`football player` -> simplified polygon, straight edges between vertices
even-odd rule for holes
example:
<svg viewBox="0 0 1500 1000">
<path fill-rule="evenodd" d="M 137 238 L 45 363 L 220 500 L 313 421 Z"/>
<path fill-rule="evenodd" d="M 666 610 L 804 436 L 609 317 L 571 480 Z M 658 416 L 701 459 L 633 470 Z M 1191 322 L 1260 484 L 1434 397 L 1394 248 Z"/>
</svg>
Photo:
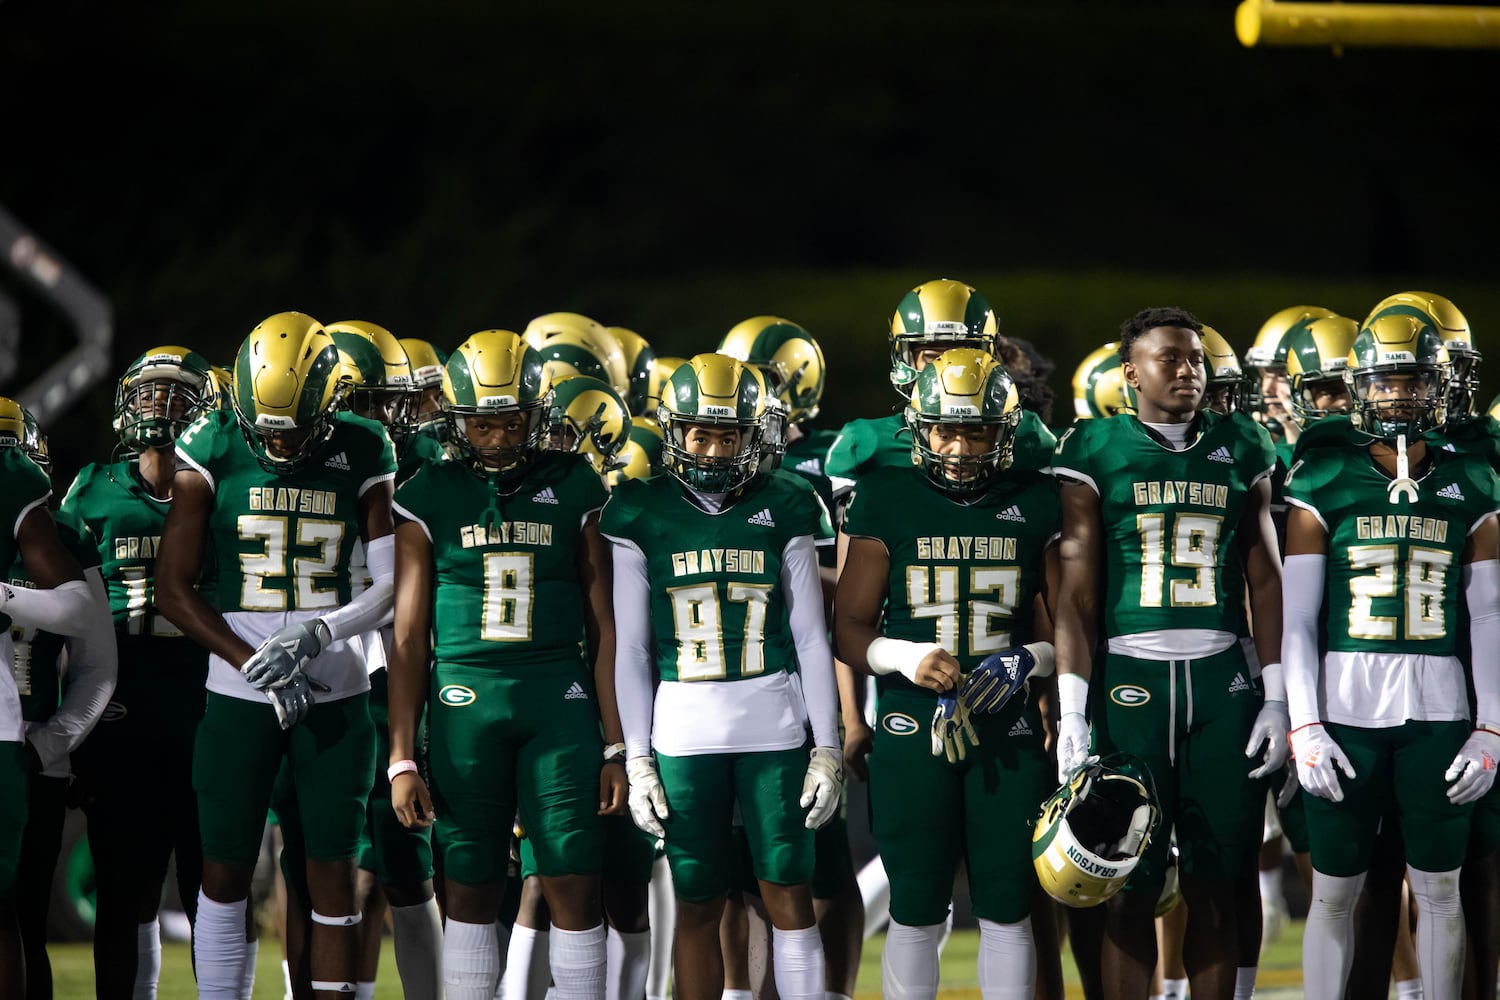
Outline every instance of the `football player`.
<svg viewBox="0 0 1500 1000">
<path fill-rule="evenodd" d="M 384 653 L 375 629 L 390 612 L 392 558 L 391 483 L 397 469 L 390 440 L 380 425 L 342 410 L 339 351 L 320 322 L 301 312 L 280 312 L 251 330 L 235 359 L 232 412 L 214 411 L 199 418 L 177 440 L 178 465 L 157 563 L 157 604 L 182 633 L 210 650 L 207 703 L 193 751 L 204 859 L 194 950 L 200 992 L 237 991 L 245 971 L 246 903 L 276 774 L 285 759 L 296 790 L 306 854 L 305 877 L 312 922 L 310 964 L 311 990 L 330 995 L 356 992 L 359 912 L 354 897 L 356 854 L 373 776 L 374 735 L 368 707 L 369 672 Z M 351 551 L 357 539 L 363 544 L 372 585 L 356 597 L 351 593 Z M 210 551 L 215 554 L 216 578 L 195 589 Z"/>
<path fill-rule="evenodd" d="M 622 484 L 605 507 L 600 528 L 612 542 L 620 704 L 631 780 L 630 809 L 638 825 L 664 840 L 678 900 L 673 994 L 686 1000 L 719 1000 L 725 984 L 719 930 L 733 852 L 728 834 L 736 804 L 743 818 L 763 902 L 774 927 L 772 967 L 782 999 L 824 997 L 824 961 L 809 888 L 815 831 L 838 811 L 842 782 L 835 688 L 813 537 L 821 515 L 815 491 L 800 479 L 757 475 L 766 389 L 757 370 L 725 355 L 700 353 L 673 373 L 660 405 L 667 476 Z"/>
<path fill-rule="evenodd" d="M 1493 471 L 1479 458 L 1430 446 L 1420 437 L 1443 422 L 1447 357 L 1439 332 L 1421 317 L 1387 312 L 1365 322 L 1350 351 L 1346 376 L 1353 398 L 1351 447 L 1314 451 L 1296 462 L 1288 486 L 1285 658 L 1293 726 L 1291 739 L 1310 832 L 1314 887 L 1303 947 L 1304 984 L 1309 997 L 1342 996 L 1349 973 L 1352 909 L 1369 865 L 1375 832 L 1385 804 L 1394 800 L 1406 847 L 1407 880 L 1419 911 L 1416 947 L 1424 995 L 1432 1000 L 1456 999 L 1462 981 L 1464 922 L 1459 902 L 1459 872 L 1467 850 L 1473 803 L 1490 790 L 1500 750 L 1500 686 L 1492 670 L 1465 671 L 1458 654 L 1458 604 L 1466 604 L 1473 649 L 1492 648 L 1500 638 L 1500 530 L 1494 517 L 1500 498 Z M 1471 709 L 1467 688 L 1471 680 L 1478 706 Z"/>
<path fill-rule="evenodd" d="M 1268 435 L 1246 415 L 1199 411 L 1206 378 L 1199 322 L 1183 309 L 1143 309 L 1121 325 L 1122 375 L 1136 397 L 1137 413 L 1076 423 L 1061 437 L 1053 469 L 1063 480 L 1062 581 L 1058 607 L 1059 775 L 1064 777 L 1089 753 L 1090 729 L 1098 752 L 1128 751 L 1146 764 L 1158 791 L 1162 830 L 1176 829 L 1183 893 L 1189 913 L 1183 952 L 1194 997 L 1248 997 L 1255 970 L 1239 971 L 1235 885 L 1253 865 L 1261 840 L 1266 776 L 1285 763 L 1286 709 L 1280 674 L 1280 565 L 1268 509 L 1274 454 Z M 1152 914 L 1162 887 L 1169 841 L 1158 835 L 1121 893 L 1108 901 L 1102 963 L 1106 997 L 1144 997 L 1156 955 Z M 1249 633 L 1242 596 L 1247 582 L 1260 677 L 1240 640 Z M 1095 655 L 1101 626 L 1105 650 Z M 1242 756 L 1262 758 L 1252 770 Z"/>
<path fill-rule="evenodd" d="M 580 454 L 586 457 L 599 476 L 604 476 L 618 467 L 618 456 L 630 437 L 631 413 L 618 393 L 606 383 L 591 376 L 565 374 L 552 368 L 555 362 L 545 365 L 552 380 L 552 401 L 546 414 L 543 445 L 547 449 Z"/>
<path fill-rule="evenodd" d="M 202 866 L 197 807 L 191 769 L 194 735 L 204 709 L 207 653 L 164 616 L 154 594 L 156 554 L 172 495 L 176 470 L 175 443 L 185 428 L 215 405 L 210 363 L 189 348 L 168 345 L 149 349 L 134 360 L 116 384 L 113 425 L 125 455 L 115 463 L 89 463 L 79 471 L 63 501 L 61 510 L 87 524 L 97 545 L 112 610 L 121 669 L 109 711 L 74 756 L 98 882 L 94 936 L 95 973 L 101 995 L 124 996 L 154 989 L 161 962 L 157 911 L 169 862 L 174 856 L 179 893 L 190 920 L 194 919 Z M 142 758 L 157 761 L 158 806 L 143 817 L 135 783 Z"/>
<path fill-rule="evenodd" d="M 958 865 L 965 864 L 980 932 L 979 981 L 985 995 L 1031 997 L 1036 986 L 1036 958 L 1030 915 L 1033 888 L 1029 820 L 1052 782 L 1041 717 L 1035 702 L 1016 694 L 1025 677 L 1051 674 L 1052 652 L 1045 596 L 1057 583 L 1058 490 L 1055 480 L 1036 472 L 1009 473 L 1021 410 L 1016 387 L 1004 368 L 984 352 L 957 347 L 941 354 L 918 373 L 906 415 L 915 467 L 881 469 L 862 477 L 844 519 L 847 553 L 837 592 L 835 624 L 842 660 L 878 679 L 876 746 L 870 760 L 871 825 L 891 883 L 890 924 L 881 965 L 886 997 L 935 998 L 938 990 L 938 958 Z M 986 684 L 1008 684 L 1010 697 L 989 706 L 968 696 Z M 1016 666 L 996 667 L 991 653 L 1014 659 Z M 931 719 L 931 739 L 923 739 L 924 722 Z"/>
<path fill-rule="evenodd" d="M 1315 319 L 1337 315 L 1322 306 L 1298 305 L 1279 310 L 1266 319 L 1244 356 L 1246 409 L 1266 427 L 1276 445 L 1278 456 L 1284 464 L 1289 464 L 1292 446 L 1297 440 L 1298 428 L 1290 422 L 1290 402 L 1285 350 L 1282 346 L 1283 339 L 1292 328 Z"/>
<path fill-rule="evenodd" d="M 392 437 L 397 446 L 400 479 L 404 482 L 423 460 L 443 460 L 448 457 L 443 446 L 446 442 L 448 427 L 442 407 L 442 374 L 448 355 L 428 341 L 418 338 L 401 338 L 397 341 L 405 353 L 412 373 L 412 395 L 403 412 L 404 419 L 392 428 Z"/>
<path fill-rule="evenodd" d="M 398 492 L 396 631 L 390 672 L 391 780 L 395 815 L 409 828 L 441 823 L 446 914 L 444 965 L 446 995 L 455 1000 L 491 1000 L 502 972 L 495 926 L 504 890 L 511 831 L 517 817 L 528 834 L 551 917 L 549 960 L 560 998 L 603 998 L 607 945 L 598 898 L 603 813 L 622 814 L 625 804 L 623 747 L 613 695 L 614 644 L 607 548 L 597 530 L 597 512 L 605 502 L 604 484 L 586 460 L 539 448 L 551 392 L 541 357 L 514 332 L 490 329 L 471 336 L 451 355 L 443 377 L 451 439 L 465 460 L 424 465 Z M 417 722 L 425 704 L 428 713 L 430 792 L 415 763 Z M 430 635 L 435 666 L 428 677 Z"/>
<path fill-rule="evenodd" d="M 1204 351 L 1205 373 L 1205 386 L 1203 406 L 1221 414 L 1227 414 L 1239 410 L 1243 395 L 1244 373 L 1238 357 L 1229 342 L 1215 329 L 1205 325 L 1202 329 L 1200 340 Z"/>
</svg>

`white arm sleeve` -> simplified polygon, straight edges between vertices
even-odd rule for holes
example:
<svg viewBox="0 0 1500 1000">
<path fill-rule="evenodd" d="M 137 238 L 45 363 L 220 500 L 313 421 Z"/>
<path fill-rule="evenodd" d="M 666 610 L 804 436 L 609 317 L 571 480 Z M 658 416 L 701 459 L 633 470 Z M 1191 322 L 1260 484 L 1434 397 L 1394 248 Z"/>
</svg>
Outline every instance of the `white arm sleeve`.
<svg viewBox="0 0 1500 1000">
<path fill-rule="evenodd" d="M 829 645 L 816 549 L 812 536 L 804 535 L 791 539 L 783 553 L 781 580 L 788 608 L 789 622 L 796 647 L 803 694 L 816 746 L 842 749 L 837 727 L 839 705 L 831 649 Z"/>
<path fill-rule="evenodd" d="M 1490 651 L 1500 649 L 1500 561 L 1486 560 L 1465 565 L 1465 594 L 1470 616 L 1471 649 Z M 1500 669 L 1489 655 L 1471 657 L 1473 681 L 1476 694 L 1476 723 L 1500 730 Z"/>
<path fill-rule="evenodd" d="M 37 589 L 3 586 L 5 599 L 0 605 L 16 624 L 65 636 L 76 635 L 87 629 L 94 597 L 88 583 L 82 580 L 73 580 L 50 589 Z"/>
<path fill-rule="evenodd" d="M 1319 554 L 1290 555 L 1285 559 L 1282 577 L 1283 597 L 1283 623 L 1282 664 L 1292 729 L 1319 722 L 1318 687 L 1321 659 L 1318 641 L 1319 622 L 1323 601 L 1326 556 Z"/>
<path fill-rule="evenodd" d="M 107 592 L 99 568 L 85 570 L 85 580 L 94 596 L 94 602 L 87 616 L 86 629 L 67 641 L 67 665 L 61 702 L 54 714 L 27 735 L 36 748 L 46 774 L 68 774 L 67 756 L 78 747 L 100 718 L 116 686 L 117 672 L 117 646 Z"/>
<path fill-rule="evenodd" d="M 366 564 L 372 582 L 368 588 L 348 603 L 321 618 L 329 631 L 332 642 L 369 632 L 393 621 L 393 590 L 394 534 L 372 539 L 365 547 Z"/>
<path fill-rule="evenodd" d="M 626 744 L 627 759 L 650 754 L 653 704 L 650 605 L 650 587 L 646 558 L 639 548 L 628 542 L 612 539 L 613 601 L 616 646 L 615 675 L 617 703 Z"/>
</svg>

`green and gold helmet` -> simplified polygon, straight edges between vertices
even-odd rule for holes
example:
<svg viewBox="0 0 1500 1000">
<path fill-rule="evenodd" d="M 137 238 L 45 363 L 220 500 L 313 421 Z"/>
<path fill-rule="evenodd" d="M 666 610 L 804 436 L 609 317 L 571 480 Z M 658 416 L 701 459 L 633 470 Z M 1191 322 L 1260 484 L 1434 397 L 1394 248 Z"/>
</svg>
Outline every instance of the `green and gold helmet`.
<svg viewBox="0 0 1500 1000">
<path fill-rule="evenodd" d="M 1352 400 L 1351 420 L 1356 427 L 1375 437 L 1388 440 L 1404 435 L 1408 443 L 1445 422 L 1448 357 L 1438 330 L 1420 316 L 1386 312 L 1364 324 L 1352 342 L 1344 375 Z"/>
<path fill-rule="evenodd" d="M 904 399 L 908 399 L 918 372 L 917 352 L 925 348 L 969 347 L 992 353 L 996 350 L 998 335 L 998 320 L 988 301 L 972 286 L 952 279 L 940 278 L 916 286 L 903 297 L 892 316 L 889 331 L 890 361 L 890 381 Z"/>
<path fill-rule="evenodd" d="M 1244 375 L 1239 359 L 1229 342 L 1215 329 L 1205 325 L 1200 332 L 1200 342 L 1203 350 L 1206 378 L 1202 407 L 1226 414 L 1238 410 L 1243 391 Z"/>
<path fill-rule="evenodd" d="M 352 408 L 355 413 L 380 421 L 398 438 L 408 427 L 405 413 L 417 388 L 406 352 L 397 339 L 386 328 L 367 321 L 349 320 L 325 325 L 341 351 L 355 360 L 363 377 L 352 391 Z"/>
<path fill-rule="evenodd" d="M 727 355 L 707 353 L 694 356 L 674 372 L 664 387 L 657 420 L 663 431 L 663 460 L 666 471 L 688 487 L 706 494 L 728 494 L 749 481 L 759 469 L 767 392 L 762 378 L 755 368 Z M 688 432 L 695 426 L 738 430 L 739 437 L 733 454 L 726 456 L 697 455 L 688 449 Z"/>
<path fill-rule="evenodd" d="M 291 474 L 306 466 L 332 435 L 337 414 L 350 385 L 341 375 L 340 353 L 329 334 L 315 318 L 299 312 L 282 312 L 269 317 L 255 327 L 240 348 L 234 364 L 232 398 L 236 417 L 247 442 L 263 468 L 277 474 Z"/>
<path fill-rule="evenodd" d="M 632 414 L 645 412 L 652 370 L 654 365 L 655 353 L 645 338 L 633 330 L 619 326 L 612 326 L 605 329 L 616 341 L 620 349 L 625 369 L 627 391 L 621 395 Z"/>
<path fill-rule="evenodd" d="M 209 408 L 233 412 L 233 389 L 231 369 L 233 362 L 229 366 L 210 365 L 209 376 L 213 394 Z"/>
<path fill-rule="evenodd" d="M 509 476 L 522 472 L 540 448 L 548 410 L 552 400 L 551 381 L 538 354 L 516 332 L 494 329 L 474 333 L 453 352 L 445 366 L 442 387 L 446 403 L 445 414 L 450 426 L 449 439 L 478 471 Z M 517 415 L 523 422 L 518 440 L 491 446 L 474 444 L 468 435 L 494 420 L 503 423 Z"/>
<path fill-rule="evenodd" d="M 792 321 L 774 316 L 754 316 L 737 324 L 722 338 L 717 351 L 753 365 L 760 371 L 768 389 L 785 407 L 787 423 L 795 425 L 814 419 L 818 414 L 826 376 L 826 363 L 820 346 L 808 331 Z"/>
<path fill-rule="evenodd" d="M 1446 405 L 1449 418 L 1468 416 L 1476 405 L 1479 388 L 1479 368 L 1483 359 L 1474 342 L 1467 317 L 1448 299 L 1436 293 L 1424 291 L 1405 291 L 1386 297 L 1372 309 L 1366 323 L 1381 315 L 1391 313 L 1411 315 L 1423 320 L 1438 331 L 1449 357 L 1449 373 Z"/>
<path fill-rule="evenodd" d="M 913 440 L 912 463 L 921 466 L 932 484 L 950 494 L 973 495 L 986 489 L 997 474 L 1011 464 L 1021 409 L 1018 391 L 1011 376 L 989 353 L 969 348 L 954 348 L 946 351 L 918 373 L 904 417 Z M 934 426 L 963 430 L 969 428 L 994 428 L 994 440 L 983 453 L 971 455 L 946 455 L 932 448 L 930 438 Z"/>
<path fill-rule="evenodd" d="M 643 417 L 633 417 L 626 443 L 618 454 L 616 467 L 606 474 L 606 481 L 612 489 L 627 479 L 647 479 L 663 472 L 662 459 L 662 431 L 654 419 Z"/>
<path fill-rule="evenodd" d="M 411 372 L 413 391 L 405 413 L 406 426 L 403 435 L 422 430 L 433 435 L 441 441 L 447 441 L 448 423 L 444 410 L 442 389 L 444 372 L 448 355 L 429 341 L 418 338 L 399 338 L 398 343 L 406 354 Z"/>
<path fill-rule="evenodd" d="M 640 414 L 654 420 L 657 416 L 667 382 L 675 371 L 687 362 L 686 358 L 674 356 L 660 356 L 654 357 L 649 376 L 646 397 L 646 409 Z"/>
<path fill-rule="evenodd" d="M 13 399 L 0 396 L 0 447 L 18 448 L 50 478 L 52 463 L 50 457 L 47 437 L 40 427 L 33 414 Z"/>
<path fill-rule="evenodd" d="M 590 318 L 577 313 L 557 312 L 535 317 L 526 328 L 522 336 L 541 356 L 554 382 L 567 375 L 580 374 L 597 378 L 609 385 L 623 398 L 629 391 L 629 379 L 623 351 L 618 340 L 601 324 Z"/>
<path fill-rule="evenodd" d="M 1285 334 L 1299 324 L 1304 324 L 1314 319 L 1331 317 L 1337 314 L 1321 306 L 1297 305 L 1279 310 L 1265 320 L 1244 357 L 1246 384 L 1244 406 L 1249 412 L 1264 414 L 1267 406 L 1261 381 L 1266 372 L 1284 375 L 1286 354 L 1281 345 Z"/>
<path fill-rule="evenodd" d="M 1334 412 L 1347 413 L 1349 408 L 1348 390 L 1344 380 L 1350 349 L 1360 329 L 1354 320 L 1339 315 L 1297 324 L 1283 338 L 1282 344 L 1286 350 L 1285 360 L 1291 392 L 1293 418 L 1300 428 Z M 1342 406 L 1319 407 L 1316 402 L 1317 396 L 1333 393 L 1342 397 Z"/>
<path fill-rule="evenodd" d="M 1500 395 L 1498 395 L 1491 400 L 1487 412 L 1488 416 L 1500 422 Z"/>
<path fill-rule="evenodd" d="M 170 447 L 182 431 L 204 411 L 213 407 L 215 395 L 210 364 L 198 353 L 181 346 L 160 346 L 149 349 L 134 360 L 116 385 L 112 425 L 122 444 L 134 451 Z"/>
<path fill-rule="evenodd" d="M 1104 759 L 1092 755 L 1070 773 L 1065 783 L 1043 805 L 1034 829 L 1032 846 L 1033 864 L 1041 886 L 1054 900 L 1074 908 L 1092 907 L 1104 902 L 1119 892 L 1137 866 L 1155 832 L 1159 816 L 1153 784 L 1145 765 L 1129 755 L 1116 754 Z"/>
<path fill-rule="evenodd" d="M 1110 342 L 1098 348 L 1085 357 L 1076 370 L 1073 379 L 1075 417 L 1079 419 L 1104 419 L 1123 412 L 1135 412 L 1134 392 L 1124 381 L 1118 342 Z"/>
<path fill-rule="evenodd" d="M 553 396 L 546 421 L 546 447 L 555 450 L 574 452 L 585 455 L 600 475 L 604 475 L 619 465 L 617 456 L 628 440 L 631 418 L 627 406 L 611 386 L 591 376 L 573 375 L 561 378 L 553 383 Z"/>
</svg>

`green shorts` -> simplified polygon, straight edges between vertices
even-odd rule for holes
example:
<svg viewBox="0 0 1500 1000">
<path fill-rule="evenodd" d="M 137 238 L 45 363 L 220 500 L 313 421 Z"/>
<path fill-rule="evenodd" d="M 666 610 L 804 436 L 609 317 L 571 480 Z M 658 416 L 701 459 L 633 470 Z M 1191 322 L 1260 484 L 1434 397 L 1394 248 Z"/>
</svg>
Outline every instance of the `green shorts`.
<svg viewBox="0 0 1500 1000">
<path fill-rule="evenodd" d="M 357 857 L 359 869 L 374 872 L 381 885 L 416 887 L 434 877 L 431 828 L 407 829 L 397 818 L 391 803 L 391 787 L 386 775 L 390 749 L 387 706 L 387 670 L 381 669 L 371 674 L 370 712 L 376 740 L 374 759 L 374 781 L 367 800 L 366 821 L 361 833 Z M 419 766 L 425 763 L 419 750 Z"/>
<path fill-rule="evenodd" d="M 1470 859 L 1484 858 L 1500 849 L 1500 782 L 1497 782 L 1486 795 L 1475 803 L 1470 841 L 1469 854 Z"/>
<path fill-rule="evenodd" d="M 1447 800 L 1444 773 L 1472 730 L 1468 722 L 1409 722 L 1397 727 L 1372 729 L 1325 723 L 1325 729 L 1347 756 L 1357 777 L 1338 776 L 1344 799 L 1337 803 L 1302 792 L 1310 838 L 1311 858 L 1314 869 L 1326 875 L 1349 877 L 1368 871 L 1381 816 L 1396 815 L 1404 839 L 1407 863 L 1420 871 L 1438 872 L 1460 869 L 1467 854 L 1474 804 L 1455 805 Z"/>
<path fill-rule="evenodd" d="M 677 897 L 697 904 L 723 896 L 730 887 L 736 864 L 731 831 L 736 804 L 744 821 L 754 877 L 775 885 L 798 885 L 810 882 L 814 866 L 814 833 L 805 827 L 806 812 L 799 803 L 808 760 L 807 750 L 801 747 L 786 750 L 671 757 L 657 753 L 658 765 L 670 812 L 664 823 L 666 852 Z"/>
<path fill-rule="evenodd" d="M 890 882 L 892 920 L 912 927 L 944 923 L 949 911 L 954 880 L 960 861 L 966 866 L 974 915 L 1000 923 L 1015 923 L 1028 915 L 1036 881 L 1031 852 L 1032 828 L 1056 772 L 1044 747 L 1044 733 L 1039 711 L 1023 698 L 1015 698 L 997 714 L 972 717 L 979 741 L 963 761 L 952 763 L 931 753 L 930 725 L 937 698 L 926 692 L 886 690 L 879 695 L 874 747 L 868 762 L 871 827 Z"/>
<path fill-rule="evenodd" d="M 9 898 L 15 890 L 18 860 L 28 819 L 29 781 L 25 761 L 24 742 L 2 742 L 0 746 L 0 800 L 8 803 L 0 814 L 0 897 Z"/>
<path fill-rule="evenodd" d="M 600 869 L 603 837 L 597 810 L 602 748 L 598 711 L 587 676 L 579 667 L 483 668 L 439 663 L 433 671 L 428 706 L 429 769 L 442 846 L 444 879 L 467 885 L 495 884 L 505 879 L 512 829 L 518 817 L 533 846 L 538 875 L 596 874 Z"/>
<path fill-rule="evenodd" d="M 205 858 L 238 867 L 252 868 L 258 857 L 274 783 L 284 757 L 298 808 L 302 838 L 308 857 L 319 861 L 355 858 L 373 776 L 374 734 L 364 693 L 331 702 L 315 703 L 304 720 L 289 730 L 282 731 L 269 701 L 249 701 L 210 692 L 195 742 L 193 772 Z"/>
<path fill-rule="evenodd" d="M 1255 765 L 1243 752 L 1264 697 L 1258 678 L 1252 678 L 1240 644 L 1222 652 L 1196 659 L 1146 660 L 1108 652 L 1096 666 L 1089 693 L 1096 751 L 1102 754 L 1118 751 L 1130 752 L 1146 765 L 1154 780 L 1160 814 L 1157 831 L 1124 890 L 1158 894 L 1164 881 L 1170 845 L 1166 832 L 1175 829 L 1181 873 L 1207 880 L 1229 882 L 1254 863 L 1262 841 L 1267 783 L 1247 777 Z"/>
<path fill-rule="evenodd" d="M 629 816 L 606 816 L 600 818 L 603 826 L 603 849 L 600 875 L 604 881 L 640 886 L 649 885 L 655 856 L 655 838 L 639 829 Z M 529 836 L 520 840 L 520 876 L 523 881 L 537 874 L 534 851 Z"/>
</svg>

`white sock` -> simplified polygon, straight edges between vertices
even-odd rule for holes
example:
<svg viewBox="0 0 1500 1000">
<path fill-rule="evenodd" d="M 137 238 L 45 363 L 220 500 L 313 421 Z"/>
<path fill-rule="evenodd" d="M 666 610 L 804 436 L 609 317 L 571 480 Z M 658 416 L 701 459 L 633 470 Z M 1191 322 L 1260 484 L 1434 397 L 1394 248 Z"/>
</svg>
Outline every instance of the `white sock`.
<svg viewBox="0 0 1500 1000">
<path fill-rule="evenodd" d="M 157 986 L 161 965 L 161 945 L 158 921 L 154 919 L 147 923 L 137 924 L 137 969 L 132 994 L 132 1000 L 157 1000 Z"/>
<path fill-rule="evenodd" d="M 498 953 L 500 957 L 501 976 L 497 985 L 493 1000 L 503 1000 L 504 995 L 508 954 L 511 937 L 511 926 L 497 920 L 495 924 Z"/>
<path fill-rule="evenodd" d="M 1397 1000 L 1424 1000 L 1422 984 L 1420 979 L 1398 981 L 1395 983 Z"/>
<path fill-rule="evenodd" d="M 1159 993 L 1154 994 L 1150 994 L 1147 1000 L 1166 1000 L 1165 994 Z"/>
<path fill-rule="evenodd" d="M 1252 1000 L 1256 982 L 1258 967 L 1238 967 L 1236 971 L 1236 982 L 1233 996 L 1234 1000 Z"/>
<path fill-rule="evenodd" d="M 1365 873 L 1349 877 L 1330 876 L 1314 870 L 1310 904 L 1304 931 L 1303 952 L 1303 976 L 1305 995 L 1312 997 L 1342 997 L 1351 967 L 1353 948 L 1353 919 L 1354 907 L 1365 880 Z"/>
<path fill-rule="evenodd" d="M 356 985 L 355 996 L 355 1000 L 374 1000 L 375 986 L 375 982 L 358 982 Z"/>
<path fill-rule="evenodd" d="M 450 916 L 446 924 L 442 959 L 445 997 L 449 1000 L 492 1000 L 500 977 L 501 961 L 493 923 L 475 924 L 458 921 Z"/>
<path fill-rule="evenodd" d="M 721 1000 L 753 1000 L 753 990 L 730 989 L 726 989 L 722 991 Z"/>
<path fill-rule="evenodd" d="M 1260 870 L 1259 876 L 1260 893 L 1263 905 L 1268 904 L 1279 906 L 1284 908 L 1285 904 L 1283 896 L 1283 872 L 1280 866 L 1269 870 Z"/>
<path fill-rule="evenodd" d="M 775 985 L 781 1000 L 824 1000 L 826 980 L 825 961 L 821 938 L 817 926 L 803 929 L 785 930 L 772 928 L 772 959 Z"/>
<path fill-rule="evenodd" d="M 1420 871 L 1407 865 L 1407 882 L 1416 905 L 1415 947 L 1425 1000 L 1457 1000 L 1461 989 L 1465 952 L 1465 922 L 1460 904 L 1459 871 L 1429 872 Z"/>
<path fill-rule="evenodd" d="M 390 906 L 393 930 L 393 945 L 397 969 L 402 985 L 402 995 L 410 1000 L 442 1000 L 443 992 L 442 958 L 443 934 L 441 920 L 435 899 L 429 899 L 423 903 L 409 906 Z"/>
<path fill-rule="evenodd" d="M 648 891 L 648 914 L 651 931 L 650 953 L 646 983 L 646 1000 L 666 1000 L 670 995 L 670 988 L 675 930 L 676 903 L 670 868 L 664 856 L 653 862 L 652 876 Z"/>
<path fill-rule="evenodd" d="M 1188 996 L 1188 979 L 1171 979 L 1163 978 L 1163 1000 L 1185 1000 Z"/>
<path fill-rule="evenodd" d="M 865 915 L 864 938 L 866 941 L 889 923 L 890 882 L 882 860 L 877 853 L 857 874 L 856 881 L 863 903 Z"/>
<path fill-rule="evenodd" d="M 600 1000 L 604 998 L 607 966 L 606 929 L 602 922 L 593 928 L 580 931 L 565 930 L 553 925 L 550 932 L 549 959 L 558 1000 Z"/>
<path fill-rule="evenodd" d="M 550 944 L 547 931 L 517 925 L 513 926 L 505 961 L 506 977 L 502 1000 L 544 1000 L 552 974 L 550 964 Z"/>
<path fill-rule="evenodd" d="M 284 993 L 284 1000 L 293 1000 L 293 992 L 288 959 L 282 959 L 281 963 L 281 968 L 283 977 Z"/>
<path fill-rule="evenodd" d="M 195 969 L 200 1000 L 219 997 L 237 999 L 240 995 L 246 956 L 245 939 L 245 900 L 223 903 L 209 899 L 200 889 L 194 932 Z"/>
<path fill-rule="evenodd" d="M 259 946 L 259 938 L 244 942 L 245 961 L 239 996 L 241 1000 L 252 1000 L 253 997 Z"/>
<path fill-rule="evenodd" d="M 890 920 L 881 960 L 884 997 L 888 1000 L 935 1000 L 939 981 L 939 947 L 946 925 L 907 926 Z"/>
<path fill-rule="evenodd" d="M 1018 922 L 1003 924 L 980 918 L 978 922 L 980 935 L 978 961 L 978 979 L 983 1000 L 1030 1000 L 1034 996 L 1037 972 L 1036 953 L 1030 916 Z"/>
<path fill-rule="evenodd" d="M 610 927 L 607 939 L 607 961 L 606 1000 L 644 1000 L 650 954 L 650 931 L 623 933 Z"/>
</svg>

